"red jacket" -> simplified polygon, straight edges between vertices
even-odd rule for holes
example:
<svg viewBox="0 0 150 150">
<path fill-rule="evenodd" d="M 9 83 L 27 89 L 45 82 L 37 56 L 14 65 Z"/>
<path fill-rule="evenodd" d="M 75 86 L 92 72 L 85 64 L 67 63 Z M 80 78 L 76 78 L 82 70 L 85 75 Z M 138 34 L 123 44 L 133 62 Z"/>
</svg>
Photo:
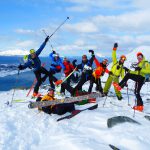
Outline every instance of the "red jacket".
<svg viewBox="0 0 150 150">
<path fill-rule="evenodd" d="M 74 69 L 74 67 L 70 62 L 67 61 L 63 62 L 63 63 L 65 67 L 64 71 L 66 78 Z"/>
<path fill-rule="evenodd" d="M 96 78 L 100 78 L 100 76 L 102 76 L 105 72 L 108 73 L 109 73 L 109 70 L 107 68 L 103 68 L 102 64 L 100 63 L 99 62 L 96 58 L 95 56 L 94 61 L 95 63 L 97 68 L 95 70 L 93 73 L 93 76 Z"/>
</svg>

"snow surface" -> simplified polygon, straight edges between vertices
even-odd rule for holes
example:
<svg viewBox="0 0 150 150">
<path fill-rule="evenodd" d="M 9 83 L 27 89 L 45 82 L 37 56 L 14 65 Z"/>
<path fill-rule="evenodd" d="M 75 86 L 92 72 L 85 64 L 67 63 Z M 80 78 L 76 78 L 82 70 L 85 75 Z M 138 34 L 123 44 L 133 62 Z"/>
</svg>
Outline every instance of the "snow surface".
<svg viewBox="0 0 150 150">
<path fill-rule="evenodd" d="M 5 104 L 7 101 L 11 101 L 12 97 L 13 90 L 6 92 L 1 92 L 0 95 L 1 99 L 0 104 L 1 108 L 0 127 L 0 149 L 5 150 L 47 150 L 51 149 L 56 150 L 99 150 L 108 150 L 112 149 L 107 144 L 112 144 L 116 146 L 122 150 L 149 150 L 150 146 L 150 122 L 144 118 L 145 113 L 137 112 L 135 113 L 135 117 L 133 118 L 134 111 L 127 105 L 127 101 L 126 88 L 122 91 L 124 99 L 122 101 L 118 101 L 116 97 L 107 97 L 105 108 L 103 105 L 105 98 L 98 98 L 97 100 L 99 105 L 97 109 L 90 111 L 88 110 L 81 113 L 69 120 L 64 120 L 59 122 L 55 122 L 60 116 L 54 114 L 50 115 L 40 112 L 36 109 L 28 109 L 28 103 L 13 103 L 13 107 L 10 107 Z M 138 125 L 134 124 L 126 123 L 118 125 L 112 128 L 107 128 L 107 119 L 118 115 L 122 115 L 130 117 L 141 123 L 143 125 Z M 147 98 L 149 98 L 150 91 L 148 91 L 148 84 L 146 84 L 141 92 L 142 94 L 145 105 L 145 112 L 150 112 L 149 104 Z M 14 97 L 14 100 L 21 99 L 27 102 L 31 100 L 31 98 L 26 96 L 28 90 L 16 90 Z M 130 103 L 133 107 L 135 97 L 133 91 L 129 91 L 130 97 Z M 75 108 L 80 109 L 85 108 L 94 104 L 89 104 L 82 106 L 78 106 Z M 42 89 L 39 91 L 43 94 L 45 94 L 47 90 Z M 114 91 L 112 87 L 110 95 L 114 96 Z M 84 85 L 84 89 L 88 88 L 89 83 Z M 114 103 L 116 105 L 112 105 L 110 102 Z M 132 86 L 132 82 L 130 86 Z"/>
<path fill-rule="evenodd" d="M 132 106 L 128 106 L 128 98 L 126 88 L 122 90 L 123 100 L 119 102 L 115 96 L 113 87 L 111 87 L 109 94 L 112 97 L 107 97 L 106 104 L 104 108 L 103 105 L 106 98 L 97 98 L 97 103 L 99 104 L 98 109 L 92 110 L 93 111 L 88 110 L 81 113 L 69 120 L 64 120 L 59 122 L 55 122 L 60 116 L 54 114 L 50 115 L 40 112 L 36 109 L 28 109 L 28 101 L 31 101 L 31 97 L 26 97 L 28 90 L 16 90 L 14 96 L 14 100 L 25 100 L 25 103 L 13 103 L 13 107 L 10 107 L 5 104 L 7 101 L 11 101 L 13 92 L 14 90 L 9 91 L 5 92 L 0 92 L 0 110 L 1 114 L 0 121 L 0 149 L 5 150 L 65 150 L 108 150 L 112 149 L 107 144 L 111 144 L 123 150 L 150 150 L 150 121 L 146 120 L 143 116 L 150 112 L 150 86 L 148 82 L 142 87 L 141 93 L 144 103 L 144 112 L 135 112 L 135 116 L 133 118 L 134 112 L 131 108 L 135 104 L 134 87 L 134 83 L 130 80 L 129 87 L 129 101 Z M 141 125 L 139 125 L 128 123 L 117 125 L 112 128 L 107 128 L 107 119 L 119 115 L 127 116 L 141 123 Z M 144 56 L 148 57 L 148 47 L 141 47 L 139 51 L 138 48 L 128 55 L 127 56 L 128 62 L 125 64 L 130 65 L 131 61 L 136 61 L 136 52 L 141 51 L 144 53 L 142 49 L 146 52 Z M 83 109 L 94 104 L 88 104 L 83 106 L 76 106 L 77 109 Z M 83 88 L 87 91 L 89 84 L 87 81 Z M 41 94 L 46 94 L 47 90 L 40 89 Z M 107 75 L 103 77 L 103 81 L 106 81 Z"/>
</svg>

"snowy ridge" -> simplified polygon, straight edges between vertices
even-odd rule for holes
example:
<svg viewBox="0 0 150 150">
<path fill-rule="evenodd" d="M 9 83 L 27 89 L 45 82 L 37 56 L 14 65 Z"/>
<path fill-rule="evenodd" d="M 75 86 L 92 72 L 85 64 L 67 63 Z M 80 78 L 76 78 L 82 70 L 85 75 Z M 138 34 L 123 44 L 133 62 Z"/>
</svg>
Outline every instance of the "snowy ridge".
<svg viewBox="0 0 150 150">
<path fill-rule="evenodd" d="M 56 150 L 60 149 L 61 150 L 65 149 L 68 150 L 72 149 L 75 150 L 95 150 L 99 149 L 106 150 L 110 150 L 108 144 L 112 144 L 121 149 L 122 150 L 149 150 L 150 144 L 150 137 L 148 134 L 150 131 L 150 127 L 149 129 L 150 122 L 144 118 L 144 113 L 136 112 L 134 119 L 133 116 L 133 111 L 127 104 L 127 100 L 126 89 L 123 89 L 123 95 L 124 99 L 122 101 L 118 101 L 116 97 L 107 97 L 105 108 L 103 105 L 105 98 L 98 98 L 97 100 L 99 105 L 98 109 L 91 111 L 86 111 L 81 113 L 75 117 L 69 120 L 64 120 L 59 122 L 55 122 L 60 116 L 52 114 L 52 115 L 45 114 L 42 112 L 39 113 L 37 109 L 28 109 L 28 103 L 14 103 L 12 107 L 7 107 L 4 103 L 11 100 L 12 95 L 13 91 L 4 92 L 0 93 L 0 97 L 4 98 L 0 101 L 1 111 L 0 124 L 0 149 L 5 150 L 14 150 L 18 149 L 23 150 L 29 149 L 36 150 L 46 150 L 51 149 Z M 122 115 L 127 116 L 141 123 L 143 125 L 138 125 L 127 123 L 121 124 L 114 127 L 108 130 L 107 123 L 107 119 L 118 115 Z M 14 99 L 23 99 L 27 101 L 31 100 L 30 97 L 26 97 L 27 90 L 17 90 Z M 142 90 L 144 102 L 149 102 L 146 100 L 148 97 L 147 92 L 150 94 L 150 91 L 146 91 L 148 85 L 144 85 L 144 90 Z M 130 103 L 132 107 L 134 104 L 134 95 L 132 91 L 129 91 L 130 97 Z M 145 112 L 150 112 L 150 108 L 149 107 L 150 103 L 145 103 Z M 92 104 L 81 106 L 76 106 L 77 109 L 85 108 Z M 47 90 L 41 89 L 40 92 L 45 94 Z M 84 90 L 88 88 L 89 84 L 88 83 L 84 86 Z M 109 103 L 111 102 L 116 104 L 116 106 Z M 113 91 L 113 88 L 110 90 Z"/>
</svg>

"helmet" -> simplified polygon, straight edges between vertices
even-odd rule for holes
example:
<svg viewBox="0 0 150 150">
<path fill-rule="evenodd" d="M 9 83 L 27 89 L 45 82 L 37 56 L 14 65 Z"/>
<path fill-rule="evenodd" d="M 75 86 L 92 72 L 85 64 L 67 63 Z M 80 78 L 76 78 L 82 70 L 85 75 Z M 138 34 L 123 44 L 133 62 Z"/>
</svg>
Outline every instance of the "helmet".
<svg viewBox="0 0 150 150">
<path fill-rule="evenodd" d="M 137 54 L 137 58 L 140 54 L 143 58 L 143 54 L 140 52 L 138 52 Z"/>
<path fill-rule="evenodd" d="M 108 62 L 108 59 L 103 59 L 103 63 L 104 61 L 107 62 Z"/>
<path fill-rule="evenodd" d="M 36 53 L 35 52 L 35 50 L 34 49 L 30 49 L 30 54 Z"/>
<path fill-rule="evenodd" d="M 87 58 L 87 55 L 83 55 L 82 58 Z"/>
<path fill-rule="evenodd" d="M 28 55 L 26 55 L 23 57 L 23 61 L 26 62 L 28 61 Z"/>
<path fill-rule="evenodd" d="M 56 57 L 59 57 L 59 54 L 57 53 L 52 56 Z"/>
<path fill-rule="evenodd" d="M 122 59 L 126 60 L 127 59 L 125 55 L 121 55 L 120 59 Z"/>
</svg>

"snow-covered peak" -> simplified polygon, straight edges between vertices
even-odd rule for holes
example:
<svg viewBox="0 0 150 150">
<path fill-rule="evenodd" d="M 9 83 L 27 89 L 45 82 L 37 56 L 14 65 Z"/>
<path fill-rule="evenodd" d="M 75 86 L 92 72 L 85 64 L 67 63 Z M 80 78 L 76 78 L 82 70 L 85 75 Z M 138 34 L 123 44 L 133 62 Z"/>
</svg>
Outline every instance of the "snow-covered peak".
<svg viewBox="0 0 150 150">
<path fill-rule="evenodd" d="M 142 52 L 146 59 L 149 60 L 150 60 L 150 46 L 141 46 L 139 47 L 138 47 L 133 50 L 128 54 L 127 55 L 127 61 L 132 61 L 133 62 L 137 61 L 137 59 L 136 55 L 138 52 Z"/>
<path fill-rule="evenodd" d="M 29 54 L 29 52 L 25 50 L 16 49 L 12 50 L 0 51 L 0 56 L 16 56 L 25 55 Z"/>
</svg>

